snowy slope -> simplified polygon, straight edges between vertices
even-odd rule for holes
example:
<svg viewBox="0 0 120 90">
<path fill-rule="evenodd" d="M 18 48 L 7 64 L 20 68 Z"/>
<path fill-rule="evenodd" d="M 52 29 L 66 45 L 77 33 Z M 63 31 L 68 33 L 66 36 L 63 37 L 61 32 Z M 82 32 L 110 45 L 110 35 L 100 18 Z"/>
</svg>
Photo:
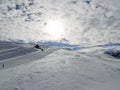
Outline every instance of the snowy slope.
<svg viewBox="0 0 120 90">
<path fill-rule="evenodd" d="M 120 59 L 104 54 L 103 52 L 108 49 L 120 49 L 120 47 L 119 46 L 115 46 L 111 47 L 107 46 L 109 47 L 96 47 L 83 49 L 76 51 L 65 49 L 59 49 L 52 47 L 48 47 L 46 51 L 47 52 L 42 52 L 40 50 L 34 51 L 30 53 L 29 52 L 24 55 L 19 56 L 9 59 L 0 61 L 0 66 L 4 61 L 5 63 L 5 67 L 0 67 L 0 86 L 0 90 L 119 90 L 120 88 Z M 9 44 L 4 43 L 0 45 L 0 46 L 9 45 L 11 45 L 9 49 L 9 50 L 13 49 L 10 53 L 14 52 L 13 47 L 14 49 L 19 46 L 25 47 L 26 44 L 20 45 L 22 44 L 15 44 L 7 43 Z M 19 63 L 20 61 L 23 62 L 23 63 L 16 66 L 17 65 L 10 63 L 6 63 L 13 60 L 15 60 L 16 61 L 12 63 Z M 5 48 L 1 48 L 1 52 L 7 51 Z M 24 60 L 28 60 L 27 59 L 31 60 L 26 63 L 24 63 Z M 10 65 L 10 64 L 14 65 L 11 67 L 5 68 Z M 46 57 L 40 57 L 43 53 Z M 29 47 L 32 47 L 31 44 Z M 46 53 L 49 52 L 49 56 L 48 53 Z M 27 47 L 28 48 L 28 44 Z"/>
<path fill-rule="evenodd" d="M 0 42 L 0 69 L 3 69 L 4 69 L 14 67 L 24 63 L 27 63 L 41 58 L 49 54 L 58 49 L 59 48 L 50 47 L 41 45 L 40 47 L 44 50 L 42 52 L 41 49 L 36 49 L 34 46 L 34 45 L 20 43 L 4 42 Z M 3 63 L 5 66 L 4 68 L 3 67 Z"/>
<path fill-rule="evenodd" d="M 119 6 L 120 0 L 0 0 L 0 90 L 120 90 L 120 55 L 117 58 L 111 55 L 111 52 L 116 54 L 115 52 L 120 50 L 120 4 Z M 64 31 L 60 37 L 61 38 L 57 38 L 57 36 L 52 36 L 46 32 L 47 24 L 52 21 L 57 21 L 62 23 L 64 27 Z M 35 49 L 33 43 L 43 44 L 39 46 L 45 50 Z M 1 42 L 4 41 L 12 41 L 12 43 L 8 42 Z M 22 44 L 23 43 L 31 43 L 33 44 Z M 43 46 L 46 44 L 52 46 Z M 53 47 L 54 46 L 58 46 L 59 48 Z M 14 43 L 18 41 L 20 43 Z M 64 49 L 60 48 L 60 47 L 64 47 Z"/>
<path fill-rule="evenodd" d="M 120 4 L 119 6 L 120 0 L 0 0 L 0 40 L 4 40 L 11 41 L 11 40 L 15 41 L 22 40 L 25 42 L 29 42 L 50 41 L 57 41 L 66 40 L 71 44 L 88 45 L 92 45 L 105 44 L 111 42 L 115 43 L 119 43 L 120 41 Z M 49 34 L 45 32 L 46 25 L 49 21 L 53 21 L 55 20 L 59 21 L 64 24 L 65 31 L 63 35 L 61 36 L 60 40 L 56 38 L 53 39 Z"/>
</svg>

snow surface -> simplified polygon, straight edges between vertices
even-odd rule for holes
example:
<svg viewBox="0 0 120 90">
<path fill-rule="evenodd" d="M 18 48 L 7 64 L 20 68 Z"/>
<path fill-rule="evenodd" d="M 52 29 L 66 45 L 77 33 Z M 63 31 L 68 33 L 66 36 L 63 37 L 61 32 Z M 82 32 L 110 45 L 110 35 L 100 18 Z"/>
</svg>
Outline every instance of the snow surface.
<svg viewBox="0 0 120 90">
<path fill-rule="evenodd" d="M 0 0 L 0 90 L 120 90 L 120 58 L 114 57 L 113 53 L 120 51 L 120 0 Z M 60 22 L 64 27 L 64 33 L 62 33 L 59 39 L 55 36 L 50 36 L 46 31 L 47 23 L 55 21 Z M 43 50 L 37 49 L 33 47 L 35 43 L 40 45 Z M 3 42 L 5 41 L 11 41 L 9 42 Z M 18 41 L 20 43 L 14 43 Z M 58 47 L 52 47 L 56 45 Z"/>
<path fill-rule="evenodd" d="M 119 90 L 120 88 L 120 59 L 104 54 L 104 50 L 105 51 L 109 49 L 120 49 L 120 46 L 97 47 L 85 48 L 80 50 L 74 51 L 74 50 L 58 48 L 46 46 L 41 46 L 45 49 L 44 50 L 43 52 L 38 49 L 34 49 L 34 45 L 26 44 L 10 43 L 0 42 L 0 54 L 0 60 L 0 90 Z M 18 54 L 11 54 L 14 56 L 2 60 L 1 57 L 7 55 L 12 55 L 9 53 L 13 53 L 15 52 Z M 21 50 L 25 50 L 24 51 L 24 55 L 18 53 L 23 53 Z M 5 67 L 1 67 L 4 63 Z M 32 48 L 32 53 L 31 51 Z"/>
</svg>

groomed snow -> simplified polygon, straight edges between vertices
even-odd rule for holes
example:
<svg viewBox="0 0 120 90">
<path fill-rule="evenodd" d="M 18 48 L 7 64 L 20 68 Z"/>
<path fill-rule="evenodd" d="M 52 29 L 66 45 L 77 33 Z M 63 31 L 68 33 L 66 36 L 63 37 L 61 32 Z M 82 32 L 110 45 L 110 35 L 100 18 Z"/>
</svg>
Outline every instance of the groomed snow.
<svg viewBox="0 0 120 90">
<path fill-rule="evenodd" d="M 9 59 L 0 61 L 0 86 L 0 90 L 119 90 L 120 88 L 120 60 L 114 57 L 107 55 L 103 53 L 105 50 L 110 49 L 110 48 L 115 49 L 115 48 L 120 49 L 120 47 L 109 47 L 109 46 L 105 48 L 103 47 L 87 48 L 76 51 L 64 49 L 58 49 L 54 47 L 47 47 L 46 51 L 42 52 L 39 50 L 35 50 L 34 52 L 23 55 Z M 13 48 L 19 47 L 19 46 L 28 48 L 28 45 L 24 44 L 15 44 L 7 43 L 8 44 L 6 45 L 11 45 L 11 46 L 8 50 L 0 48 L 1 53 L 5 51 L 7 52 Z M 6 63 L 13 60 L 17 60 L 16 61 L 12 63 L 19 63 L 20 61 L 22 62 L 28 59 L 31 61 L 17 65 L 10 63 Z M 2 43 L 1 45 L 0 43 L 0 47 L 4 46 L 6 43 Z M 8 64 L 12 64 L 12 67 L 5 68 L 10 65 Z M 45 57 L 40 57 L 44 52 Z M 1 66 L 5 61 L 5 67 Z M 34 47 L 32 46 L 30 45 L 30 47 Z M 32 59 L 30 58 L 28 57 L 32 57 Z"/>
</svg>

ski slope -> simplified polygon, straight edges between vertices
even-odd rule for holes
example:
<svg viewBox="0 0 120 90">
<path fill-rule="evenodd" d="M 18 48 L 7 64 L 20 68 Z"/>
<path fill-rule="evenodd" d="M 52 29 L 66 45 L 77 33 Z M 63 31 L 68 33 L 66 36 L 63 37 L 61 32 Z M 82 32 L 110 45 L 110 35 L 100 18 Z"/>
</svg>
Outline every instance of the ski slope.
<svg viewBox="0 0 120 90">
<path fill-rule="evenodd" d="M 4 63 L 5 67 L 3 69 L 9 68 L 25 63 L 39 59 L 51 53 L 56 50 L 57 50 L 57 48 L 49 47 L 48 49 L 48 46 L 42 46 L 41 44 L 41 48 L 43 48 L 44 51 L 39 50 L 41 49 L 36 49 L 34 46 L 35 45 L 25 44 L 21 44 L 6 42 L 0 42 L 0 45 L 2 49 L 5 48 L 3 49 L 5 50 L 1 50 L 0 55 L 0 66 L 1 70 L 3 66 L 2 66 Z M 7 45 L 7 50 L 6 47 L 6 43 Z"/>
<path fill-rule="evenodd" d="M 34 48 L 34 45 L 26 44 L 14 43 L 10 43 L 0 42 L 0 54 L 1 52 L 0 57 L 6 56 L 6 60 L 5 58 L 0 60 L 0 90 L 119 90 L 120 88 L 120 59 L 104 54 L 104 50 L 105 51 L 109 49 L 120 49 L 120 46 L 97 47 L 85 48 L 76 51 L 68 49 L 65 49 L 47 46 L 42 46 L 44 49 L 43 53 L 39 50 Z M 18 54 L 21 53 L 21 48 L 24 49 L 25 54 Z M 9 58 L 8 59 L 6 55 L 14 55 L 11 57 Z M 5 65 L 5 67 L 2 67 L 3 62 Z M 16 51 L 16 54 L 9 54 L 11 53 L 15 53 Z"/>
<path fill-rule="evenodd" d="M 120 0 L 0 0 L 0 90 L 120 90 L 120 53 L 116 58 L 116 52 L 120 52 Z M 35 43 L 39 44 L 43 51 L 39 49 L 34 48 Z M 14 43 L 18 41 L 20 43 Z M 10 42 L 3 42 L 8 41 Z M 62 29 L 62 31 L 59 30 Z"/>
</svg>

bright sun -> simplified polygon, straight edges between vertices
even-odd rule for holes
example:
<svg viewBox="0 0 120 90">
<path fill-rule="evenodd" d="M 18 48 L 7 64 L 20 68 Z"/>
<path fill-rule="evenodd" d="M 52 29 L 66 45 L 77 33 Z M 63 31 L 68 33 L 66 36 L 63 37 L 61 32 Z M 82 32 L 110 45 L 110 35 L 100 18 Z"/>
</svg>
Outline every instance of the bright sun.
<svg viewBox="0 0 120 90">
<path fill-rule="evenodd" d="M 46 32 L 51 36 L 57 39 L 60 38 L 64 31 L 64 25 L 59 21 L 49 21 L 46 26 Z"/>
</svg>

